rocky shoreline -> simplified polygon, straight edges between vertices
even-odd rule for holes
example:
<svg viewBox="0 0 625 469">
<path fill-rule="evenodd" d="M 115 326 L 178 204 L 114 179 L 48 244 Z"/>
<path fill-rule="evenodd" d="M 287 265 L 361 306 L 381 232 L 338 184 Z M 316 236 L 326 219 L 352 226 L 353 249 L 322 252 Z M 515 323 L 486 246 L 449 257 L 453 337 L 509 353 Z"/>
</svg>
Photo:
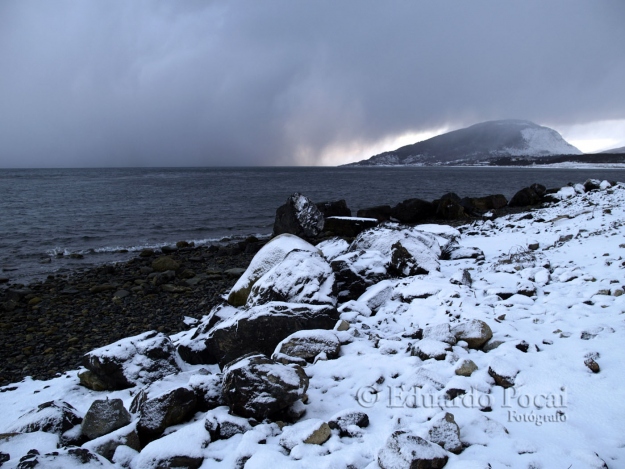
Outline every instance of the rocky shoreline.
<svg viewBox="0 0 625 469">
<path fill-rule="evenodd" d="M 0 340 L 3 346 L 0 350 L 0 386 L 19 381 L 28 376 L 38 379 L 49 379 L 62 372 L 79 367 L 82 356 L 87 352 L 125 337 L 151 330 L 172 334 L 191 327 L 183 318 L 201 318 L 220 300 L 220 296 L 233 286 L 238 277 L 264 242 L 252 237 L 245 241 L 224 246 L 190 246 L 182 242 L 179 247 L 166 248 L 164 252 L 145 251 L 130 261 L 113 265 L 106 265 L 69 275 L 49 276 L 46 280 L 26 285 L 9 285 L 0 291 Z M 170 265 L 163 265 L 163 260 L 170 261 Z"/>
<path fill-rule="evenodd" d="M 48 276 L 46 280 L 27 285 L 9 284 L 0 289 L 0 340 L 4 345 L 0 350 L 0 386 L 19 381 L 28 376 L 37 379 L 49 379 L 65 371 L 78 368 L 84 354 L 93 349 L 152 329 L 170 335 L 187 329 L 209 311 L 233 285 L 265 242 L 251 236 L 244 241 L 222 246 L 193 246 L 183 241 L 176 246 L 164 247 L 161 252 L 145 250 L 129 261 L 95 268 L 67 275 Z M 351 212 L 344 201 L 318 203 L 317 208 L 325 218 L 326 229 L 311 233 L 298 232 L 298 223 L 287 204 L 277 209 L 274 235 L 287 232 L 301 236 L 316 244 L 337 235 L 349 241 L 361 231 L 384 221 L 395 220 L 408 224 L 442 223 L 453 226 L 461 226 L 486 217 L 492 218 L 525 211 L 549 200 L 549 194 L 554 192 L 538 184 L 519 191 L 509 202 L 501 194 L 469 199 L 449 193 L 432 202 L 410 198 L 394 206 L 381 206 L 358 210 L 357 218 L 349 219 Z"/>
</svg>

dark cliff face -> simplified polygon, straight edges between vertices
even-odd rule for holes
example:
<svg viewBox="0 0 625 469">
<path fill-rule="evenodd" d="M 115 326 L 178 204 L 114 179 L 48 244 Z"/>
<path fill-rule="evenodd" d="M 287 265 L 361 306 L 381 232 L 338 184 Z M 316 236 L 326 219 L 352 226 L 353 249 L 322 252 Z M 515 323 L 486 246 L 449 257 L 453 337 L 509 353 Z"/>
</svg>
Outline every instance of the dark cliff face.
<svg viewBox="0 0 625 469">
<path fill-rule="evenodd" d="M 355 164 L 364 166 L 373 165 L 401 165 L 480 161 L 488 158 L 506 156 L 538 156 L 558 154 L 582 154 L 579 150 L 568 144 L 555 130 L 522 120 L 502 120 L 485 122 L 437 136 L 430 139 L 377 155 Z"/>
</svg>

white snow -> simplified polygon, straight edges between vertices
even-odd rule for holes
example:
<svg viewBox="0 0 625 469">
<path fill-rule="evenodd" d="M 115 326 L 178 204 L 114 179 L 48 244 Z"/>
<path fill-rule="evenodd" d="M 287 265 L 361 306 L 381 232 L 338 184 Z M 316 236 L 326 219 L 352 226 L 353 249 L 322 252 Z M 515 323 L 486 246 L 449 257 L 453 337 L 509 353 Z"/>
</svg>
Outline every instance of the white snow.
<svg viewBox="0 0 625 469">
<path fill-rule="evenodd" d="M 239 465 L 248 468 L 322 468 L 349 467 L 375 469 L 381 450 L 395 430 L 427 439 L 432 423 L 444 412 L 453 413 L 464 449 L 458 456 L 433 445 L 427 449 L 450 458 L 445 468 L 578 468 L 625 467 L 625 407 L 619 394 L 624 385 L 625 341 L 625 186 L 605 184 L 601 190 L 584 193 L 566 189 L 567 196 L 552 206 L 534 211 L 532 220 L 511 215 L 457 229 L 459 246 L 480 248 L 486 258 L 437 261 L 439 272 L 375 284 L 358 300 L 340 305 L 341 318 L 351 324 L 349 330 L 341 333 L 341 353 L 337 359 L 319 360 L 304 367 L 310 379 L 304 415 L 298 424 L 281 428 L 275 423 L 260 423 L 243 434 L 212 442 L 203 424 L 207 413 L 197 413 L 190 422 L 168 429 L 168 434 L 137 453 L 126 447 L 118 447 L 112 467 L 153 468 L 157 462 L 179 453 L 204 459 L 203 468 L 231 468 Z M 95 392 L 79 386 L 76 370 L 49 381 L 24 380 L 0 391 L 0 433 L 7 433 L 21 416 L 50 399 L 67 401 L 83 415 L 95 399 L 121 398 L 127 409 L 140 387 L 114 392 Z M 346 409 L 358 409 L 368 414 L 371 424 L 352 437 L 341 437 L 336 429 L 322 446 L 302 443 L 303 429 L 320 425 Z M 0 439 L 0 450 L 12 458 L 2 466 L 14 469 L 29 449 L 38 449 L 42 455 L 57 450 L 58 436 L 39 432 Z M 466 342 L 454 343 L 447 331 L 474 319 L 486 322 L 494 332 L 491 340 L 504 342 L 488 352 L 468 348 Z M 182 371 L 151 384 L 149 392 L 153 396 L 200 380 L 202 367 L 217 373 L 216 367 L 184 364 Z M 409 351 L 421 343 L 422 348 L 451 347 L 443 360 L 422 360 Z M 372 237 L 367 244 L 372 260 L 388 255 L 389 238 L 378 244 Z M 502 375 L 514 376 L 514 387 L 505 389 L 495 384 L 488 367 Z M 438 237 L 449 231 L 442 229 L 418 245 L 428 252 L 439 249 Z M 457 376 L 454 371 L 467 359 L 478 365 L 470 377 Z M 471 274 L 472 285 L 454 285 L 449 282 L 465 269 Z M 593 373 L 583 362 L 590 356 L 600 365 L 600 373 Z M 268 314 L 268 307 L 255 307 L 244 314 Z M 414 338 L 416 330 L 423 329 L 426 341 Z M 412 240 L 416 230 L 408 230 L 401 239 Z M 527 353 L 515 347 L 524 340 L 529 346 Z M 294 443 L 290 452 L 280 442 L 288 440 Z M 538 242 L 539 249 L 531 252 L 525 246 Z M 236 314 L 225 322 L 236 322 Z"/>
</svg>

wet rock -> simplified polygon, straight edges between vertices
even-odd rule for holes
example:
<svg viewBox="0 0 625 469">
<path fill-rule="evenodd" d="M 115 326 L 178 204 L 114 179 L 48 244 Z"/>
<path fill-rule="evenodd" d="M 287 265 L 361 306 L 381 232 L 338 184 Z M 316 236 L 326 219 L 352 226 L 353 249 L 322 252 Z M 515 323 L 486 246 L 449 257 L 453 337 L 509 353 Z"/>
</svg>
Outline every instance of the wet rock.
<svg viewBox="0 0 625 469">
<path fill-rule="evenodd" d="M 195 393 L 190 389 L 181 387 L 154 398 L 146 400 L 140 407 L 137 429 L 142 445 L 160 436 L 167 427 L 184 422 L 190 418 L 197 410 L 197 399 Z"/>
<path fill-rule="evenodd" d="M 298 193 L 295 193 L 287 199 L 286 203 L 277 209 L 273 230 L 273 235 L 276 236 L 286 233 L 292 234 L 306 239 L 313 238 L 319 235 L 324 230 L 324 216 L 314 203 L 313 203 L 306 197 Z"/>
<path fill-rule="evenodd" d="M 97 400 L 92 403 L 83 420 L 81 430 L 83 436 L 90 440 L 100 437 L 129 424 L 131 420 L 130 414 L 125 408 L 121 399 L 108 399 L 106 400 Z"/>
<path fill-rule="evenodd" d="M 437 469 L 442 468 L 446 465 L 448 458 L 446 451 L 439 446 L 435 445 L 420 437 L 404 431 L 395 431 L 388 439 L 385 445 L 378 454 L 378 463 L 381 469 Z"/>
<path fill-rule="evenodd" d="M 308 387 L 308 378 L 301 367 L 294 365 L 284 365 L 276 362 L 261 354 L 249 354 L 229 364 L 224 368 L 223 387 L 224 398 L 233 413 L 248 418 L 254 418 L 259 421 L 277 416 L 303 397 Z"/>
<path fill-rule="evenodd" d="M 100 385 L 104 384 L 108 390 L 124 389 L 140 383 L 148 383 L 180 370 L 174 359 L 175 350 L 171 340 L 163 334 L 151 331 L 136 336 L 124 339 L 104 347 L 92 351 L 83 356 L 82 364 L 98 379 L 93 379 L 89 375 L 79 374 L 81 384 L 88 386 L 96 382 Z"/>
<path fill-rule="evenodd" d="M 152 261 L 152 267 L 155 272 L 176 271 L 180 267 L 180 263 L 169 256 L 162 256 Z"/>
</svg>

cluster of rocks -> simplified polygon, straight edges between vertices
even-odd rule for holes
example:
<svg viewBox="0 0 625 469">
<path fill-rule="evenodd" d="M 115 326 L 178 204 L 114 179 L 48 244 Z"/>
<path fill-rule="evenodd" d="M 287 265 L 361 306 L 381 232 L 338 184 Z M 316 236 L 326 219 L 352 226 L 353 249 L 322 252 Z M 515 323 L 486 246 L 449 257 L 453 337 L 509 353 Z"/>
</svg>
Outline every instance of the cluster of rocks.
<svg viewBox="0 0 625 469">
<path fill-rule="evenodd" d="M 300 444 L 323 444 L 334 434 L 347 438 L 358 438 L 369 424 L 367 413 L 347 410 L 327 420 L 305 419 L 309 382 L 306 367 L 318 361 L 339 358 L 342 346 L 355 339 L 349 322 L 340 319 L 341 312 L 370 317 L 398 291 L 396 280 L 436 272 L 445 259 L 484 258 L 482 251 L 458 247 L 453 231 L 420 229 L 374 219 L 376 226 L 362 230 L 349 242 L 343 237 L 332 237 L 313 245 L 302 238 L 323 239 L 326 221 L 347 209 L 344 203 L 314 204 L 302 194 L 295 194 L 277 211 L 275 232 L 285 231 L 265 244 L 250 240 L 236 249 L 252 257 L 246 270 L 231 272 L 233 286 L 223 299 L 205 295 L 201 307 L 191 315 L 203 317 L 191 329 L 172 338 L 165 327 L 122 339 L 83 354 L 80 384 L 94 391 L 133 390 L 133 401 L 127 410 L 120 399 L 95 399 L 84 416 L 65 401 L 45 402 L 13 423 L 9 437 L 36 431 L 57 434 L 65 449 L 51 454 L 27 453 L 19 467 L 33 467 L 44 461 L 82 463 L 132 462 L 138 467 L 149 459 L 149 467 L 199 467 L 204 462 L 201 454 L 179 453 L 170 441 L 185 431 L 170 432 L 171 427 L 190 421 L 199 412 L 204 412 L 203 432 L 192 433 L 199 447 L 246 432 L 263 422 L 275 422 L 281 431 L 280 444 L 287 453 Z M 123 267 L 138 277 L 116 286 L 109 281 L 82 285 L 75 297 L 107 298 L 109 304 L 131 306 L 127 299 L 137 295 L 157 302 L 165 298 L 189 299 L 197 287 L 218 279 L 222 289 L 227 271 L 198 272 L 190 266 L 219 260 L 218 251 L 182 256 L 178 250 L 162 257 L 150 252 Z M 392 433 L 376 457 L 382 469 L 410 467 L 444 467 L 450 454 L 464 450 L 453 414 L 444 412 L 431 420 L 424 435 L 401 430 Z M 490 326 L 485 322 L 475 319 L 453 324 L 440 324 L 408 333 L 411 339 L 410 354 L 424 361 L 444 359 L 459 342 L 468 349 L 487 351 L 497 348 Z M 496 386 L 513 387 L 518 370 L 508 362 L 492 361 L 488 371 Z M 218 365 L 218 374 L 201 369 L 184 385 L 166 386 L 166 378 L 184 373 L 184 362 L 190 365 Z M 456 367 L 456 376 L 471 376 L 478 366 L 466 359 Z M 445 196 L 437 204 L 452 213 L 461 202 Z M 429 292 L 398 293 L 403 302 L 430 296 Z M 458 285 L 472 284 L 467 270 L 450 281 Z M 40 314 L 47 298 L 40 297 L 28 307 Z M 523 190 L 527 198 L 544 190 L 536 185 Z M 465 392 L 461 389 L 448 389 L 450 399 Z M 527 352 L 529 344 L 518 344 L 519 351 Z M 483 208 L 497 203 L 498 195 L 493 197 Z M 533 295 L 520 287 L 514 294 Z M 160 442 L 167 451 L 155 451 Z"/>
<path fill-rule="evenodd" d="M 242 242 L 223 246 L 193 246 L 183 242 L 178 246 L 166 247 L 163 251 L 147 250 L 128 262 L 102 266 L 68 275 L 49 276 L 46 280 L 28 285 L 8 284 L 0 289 L 0 341 L 4 344 L 0 349 L 0 385 L 16 382 L 27 376 L 39 379 L 48 379 L 61 372 L 79 367 L 83 353 L 123 338 L 153 329 L 170 335 L 186 328 L 192 317 L 196 320 L 207 314 L 211 307 L 220 301 L 220 295 L 232 287 L 255 254 L 266 242 L 252 237 Z"/>
<path fill-rule="evenodd" d="M 494 218 L 557 200 L 552 196 L 562 188 L 547 188 L 543 185 L 535 183 L 520 190 L 508 201 L 504 195 L 497 194 L 480 197 L 461 197 L 454 193 L 448 193 L 433 201 L 428 201 L 417 198 L 407 199 L 394 206 L 383 205 L 359 209 L 354 217 L 345 200 L 314 203 L 300 193 L 293 194 L 277 211 L 273 231 L 274 236 L 285 233 L 294 234 L 308 240 L 337 236 L 353 238 L 363 231 L 384 222 L 393 221 L 404 224 L 439 223 L 449 223 L 453 224 L 464 223 L 476 218 L 480 219 L 486 215 L 490 218 Z M 583 185 L 585 191 L 599 189 L 599 182 L 595 180 L 587 180 Z"/>
</svg>

